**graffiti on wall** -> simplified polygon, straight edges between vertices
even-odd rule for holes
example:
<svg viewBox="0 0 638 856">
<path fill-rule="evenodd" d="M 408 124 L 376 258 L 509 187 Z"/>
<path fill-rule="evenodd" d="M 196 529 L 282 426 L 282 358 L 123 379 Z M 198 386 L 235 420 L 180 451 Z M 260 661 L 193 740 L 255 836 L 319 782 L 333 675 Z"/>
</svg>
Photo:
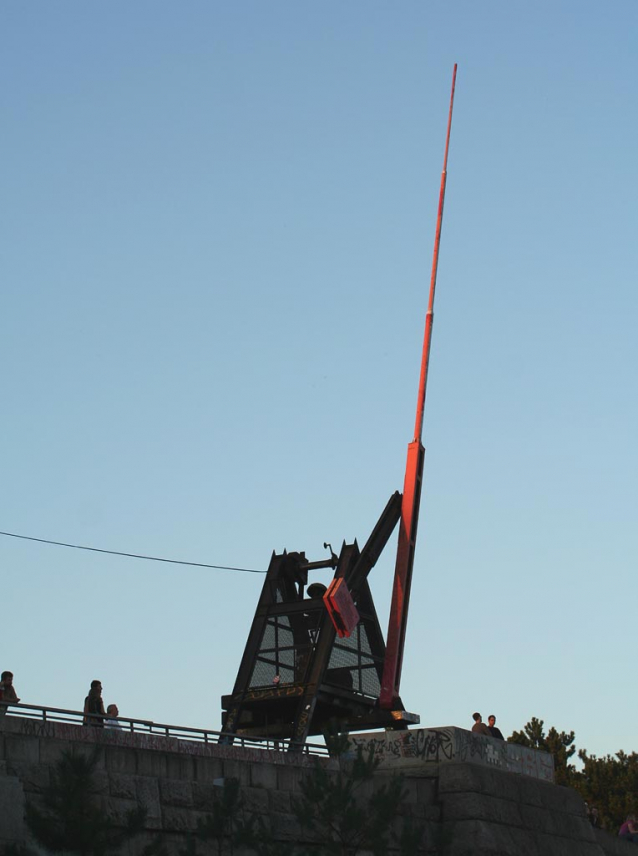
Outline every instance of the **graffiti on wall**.
<svg viewBox="0 0 638 856">
<path fill-rule="evenodd" d="M 351 737 L 352 744 L 368 749 L 373 748 L 382 768 L 409 769 L 432 763 L 467 762 L 518 773 L 551 782 L 553 778 L 553 758 L 549 754 L 454 727 L 435 728 L 361 734 Z M 273 763 L 278 765 L 307 767 L 314 763 L 314 758 L 303 753 L 290 753 L 276 750 L 197 742 L 159 734 L 91 728 L 69 723 L 55 723 L 38 720 L 6 718 L 3 730 L 31 737 L 64 740 L 74 742 L 119 746 L 123 748 L 172 752 L 184 755 Z"/>
<path fill-rule="evenodd" d="M 548 781 L 553 781 L 553 758 L 549 754 L 454 727 L 445 727 L 430 729 L 418 729 L 380 734 L 362 734 L 350 739 L 354 746 L 361 746 L 366 750 L 373 748 L 382 768 L 396 766 L 406 768 L 419 766 L 424 763 L 437 763 L 454 761 L 475 763 L 511 772 L 520 773 Z"/>
<path fill-rule="evenodd" d="M 36 720 L 27 720 L 25 719 L 20 721 L 19 733 L 24 736 L 37 737 L 53 737 L 55 733 L 54 728 L 54 724 L 46 721 Z"/>
</svg>

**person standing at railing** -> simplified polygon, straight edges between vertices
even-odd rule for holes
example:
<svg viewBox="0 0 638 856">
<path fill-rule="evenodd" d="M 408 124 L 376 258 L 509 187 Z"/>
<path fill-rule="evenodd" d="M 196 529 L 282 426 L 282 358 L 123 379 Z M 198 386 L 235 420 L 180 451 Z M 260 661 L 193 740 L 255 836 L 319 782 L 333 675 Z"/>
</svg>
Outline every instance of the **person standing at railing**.
<svg viewBox="0 0 638 856">
<path fill-rule="evenodd" d="M 92 680 L 89 693 L 85 699 L 84 706 L 84 716 L 83 725 L 89 725 L 95 727 L 104 727 L 104 718 L 105 714 L 104 705 L 102 698 L 102 686 L 100 680 Z"/>
<path fill-rule="evenodd" d="M 0 701 L 5 703 L 18 704 L 20 700 L 17 696 L 15 689 L 13 686 L 13 673 L 9 671 L 3 671 L 0 677 Z"/>
<path fill-rule="evenodd" d="M 116 729 L 122 730 L 122 724 L 116 719 L 119 715 L 119 710 L 116 704 L 109 704 L 106 710 L 107 718 L 104 722 L 105 728 Z"/>
<path fill-rule="evenodd" d="M 481 714 L 478 712 L 473 713 L 474 724 L 471 730 L 474 733 L 482 734 L 487 736 L 491 736 L 488 726 L 483 723 Z"/>
</svg>

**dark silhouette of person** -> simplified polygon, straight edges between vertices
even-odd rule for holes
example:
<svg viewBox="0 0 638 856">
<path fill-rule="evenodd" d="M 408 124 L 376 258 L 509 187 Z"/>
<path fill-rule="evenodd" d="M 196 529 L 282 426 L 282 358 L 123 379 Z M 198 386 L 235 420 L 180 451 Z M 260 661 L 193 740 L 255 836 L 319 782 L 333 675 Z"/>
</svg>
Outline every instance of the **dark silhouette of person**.
<svg viewBox="0 0 638 856">
<path fill-rule="evenodd" d="M 83 724 L 95 727 L 104 727 L 104 718 L 105 714 L 104 705 L 102 698 L 102 686 L 100 680 L 92 680 L 89 693 L 85 699 L 84 706 L 84 715 Z"/>
<path fill-rule="evenodd" d="M 0 701 L 11 704 L 18 704 L 20 701 L 13 686 L 13 673 L 9 671 L 3 671 L 0 676 Z"/>
<path fill-rule="evenodd" d="M 500 740 L 504 740 L 503 734 L 500 730 L 496 725 L 496 718 L 494 714 L 488 716 L 488 729 L 492 737 Z"/>
<path fill-rule="evenodd" d="M 482 717 L 480 713 L 477 712 L 473 713 L 474 724 L 471 730 L 473 733 L 486 735 L 487 736 L 491 736 L 490 731 L 485 723 L 482 722 Z"/>
</svg>

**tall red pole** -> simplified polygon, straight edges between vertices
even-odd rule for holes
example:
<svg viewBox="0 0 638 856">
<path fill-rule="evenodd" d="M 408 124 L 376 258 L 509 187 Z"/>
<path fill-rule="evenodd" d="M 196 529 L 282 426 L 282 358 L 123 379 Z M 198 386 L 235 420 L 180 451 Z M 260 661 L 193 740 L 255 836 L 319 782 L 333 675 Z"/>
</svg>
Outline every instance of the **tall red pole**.
<svg viewBox="0 0 638 856">
<path fill-rule="evenodd" d="M 433 322 L 433 313 L 447 173 L 447 164 L 457 68 L 454 64 L 443 168 L 441 182 L 428 307 L 426 317 L 415 425 L 414 438 L 408 447 L 397 553 L 383 676 L 379 702 L 381 708 L 392 709 L 399 693 L 416 540 L 425 451 L 421 441 Z"/>
</svg>

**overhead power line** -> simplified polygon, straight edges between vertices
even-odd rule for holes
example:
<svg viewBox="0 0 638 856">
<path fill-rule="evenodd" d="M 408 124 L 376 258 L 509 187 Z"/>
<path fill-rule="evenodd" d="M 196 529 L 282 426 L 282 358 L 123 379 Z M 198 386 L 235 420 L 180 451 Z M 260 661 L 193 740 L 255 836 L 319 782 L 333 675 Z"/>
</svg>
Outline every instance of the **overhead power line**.
<svg viewBox="0 0 638 856">
<path fill-rule="evenodd" d="M 0 535 L 34 542 L 113 555 L 159 562 L 197 567 L 263 574 L 267 571 L 261 570 L 185 561 L 132 553 L 104 549 L 27 536 L 17 534 L 8 532 L 0 531 Z"/>
</svg>

